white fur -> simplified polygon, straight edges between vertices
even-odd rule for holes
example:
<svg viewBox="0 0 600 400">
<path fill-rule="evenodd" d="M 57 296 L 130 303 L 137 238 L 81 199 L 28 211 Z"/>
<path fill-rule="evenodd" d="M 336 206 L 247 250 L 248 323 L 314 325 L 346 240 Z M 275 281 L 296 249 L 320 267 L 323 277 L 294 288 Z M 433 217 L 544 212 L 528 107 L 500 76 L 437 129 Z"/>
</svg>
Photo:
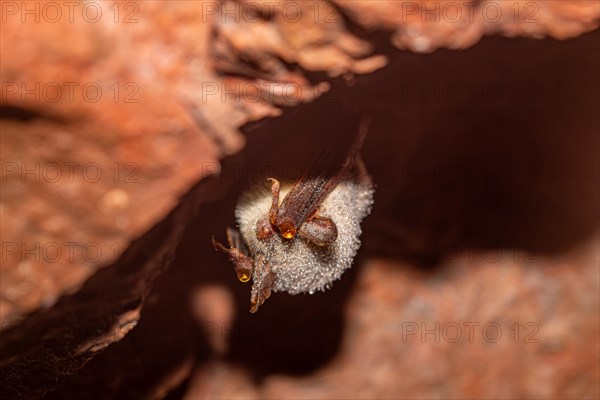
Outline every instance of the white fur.
<svg viewBox="0 0 600 400">
<path fill-rule="evenodd" d="M 239 229 L 253 257 L 260 253 L 270 260 L 272 271 L 276 275 L 273 291 L 285 291 L 291 294 L 296 294 L 305 292 L 312 293 L 328 289 L 333 281 L 339 279 L 344 271 L 351 266 L 354 257 L 360 246 L 361 220 L 370 213 L 374 191 L 370 179 L 365 178 L 358 182 L 347 180 L 342 182 L 327 196 L 318 209 L 319 214 L 331 218 L 337 226 L 338 236 L 334 243 L 326 247 L 319 247 L 298 236 L 290 240 L 283 239 L 277 234 L 265 242 L 256 239 L 257 221 L 267 215 L 271 205 L 272 198 L 270 189 L 266 185 L 258 189 L 251 190 L 242 196 L 236 208 L 236 216 Z M 284 197 L 291 188 L 291 185 L 282 185 L 280 199 Z"/>
</svg>

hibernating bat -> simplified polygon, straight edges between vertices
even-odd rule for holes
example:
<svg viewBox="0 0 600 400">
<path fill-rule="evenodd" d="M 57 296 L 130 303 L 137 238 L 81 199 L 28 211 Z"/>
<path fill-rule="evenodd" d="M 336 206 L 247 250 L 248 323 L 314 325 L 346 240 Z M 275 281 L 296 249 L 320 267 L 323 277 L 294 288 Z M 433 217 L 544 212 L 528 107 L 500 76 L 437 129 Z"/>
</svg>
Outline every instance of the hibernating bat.
<svg viewBox="0 0 600 400">
<path fill-rule="evenodd" d="M 243 282 L 252 281 L 250 312 L 256 312 L 273 291 L 285 291 L 291 294 L 309 293 L 330 288 L 332 282 L 340 278 L 343 272 L 350 267 L 360 245 L 361 221 L 371 210 L 374 190 L 372 182 L 359 155 L 360 150 L 368 129 L 369 119 L 363 116 L 355 126 L 350 139 L 343 144 L 332 140 L 323 144 L 313 163 L 295 183 L 281 183 L 273 177 L 268 177 L 272 187 L 259 185 L 243 194 L 238 202 L 235 212 L 239 231 L 227 228 L 227 238 L 230 248 L 224 246 L 213 238 L 213 244 L 216 250 L 225 254 L 232 263 L 239 280 Z"/>
</svg>

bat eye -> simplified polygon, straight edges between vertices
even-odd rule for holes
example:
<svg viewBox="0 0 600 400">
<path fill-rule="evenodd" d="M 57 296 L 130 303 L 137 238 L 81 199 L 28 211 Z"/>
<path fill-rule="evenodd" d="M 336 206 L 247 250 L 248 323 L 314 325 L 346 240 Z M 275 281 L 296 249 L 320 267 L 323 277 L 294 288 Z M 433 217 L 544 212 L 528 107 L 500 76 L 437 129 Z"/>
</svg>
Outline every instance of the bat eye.
<svg viewBox="0 0 600 400">
<path fill-rule="evenodd" d="M 288 220 L 287 221 L 283 221 L 278 227 L 283 238 L 288 239 L 289 239 L 293 238 L 296 234 L 296 228 L 292 222 Z"/>
<path fill-rule="evenodd" d="M 249 281 L 251 277 L 251 275 L 245 272 L 241 271 L 236 273 L 239 280 L 240 281 L 244 283 Z"/>
<path fill-rule="evenodd" d="M 265 218 L 258 221 L 256 231 L 256 235 L 259 240 L 265 240 L 271 237 L 274 233 L 269 219 Z"/>
</svg>

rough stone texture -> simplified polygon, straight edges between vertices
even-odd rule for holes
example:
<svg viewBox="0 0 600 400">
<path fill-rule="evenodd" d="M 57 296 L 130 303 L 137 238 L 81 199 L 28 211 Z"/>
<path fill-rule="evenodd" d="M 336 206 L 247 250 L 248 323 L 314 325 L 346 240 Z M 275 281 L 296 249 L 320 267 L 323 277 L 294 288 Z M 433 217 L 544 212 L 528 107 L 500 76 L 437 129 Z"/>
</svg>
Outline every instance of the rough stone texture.
<svg viewBox="0 0 600 400">
<path fill-rule="evenodd" d="M 331 76 L 337 76 L 347 72 L 364 73 L 372 72 L 384 66 L 386 62 L 383 56 L 366 57 L 374 50 L 369 43 L 359 39 L 348 32 L 341 13 L 328 1 L 288 1 L 276 2 L 243 0 L 239 2 L 228 1 L 224 2 L 217 20 L 217 29 L 220 39 L 226 42 L 237 57 L 257 64 L 258 71 L 250 73 L 257 78 L 264 74 L 284 79 L 288 74 L 283 63 L 296 63 L 306 71 L 325 71 Z M 235 60 L 233 68 L 239 68 L 239 60 Z"/>
<path fill-rule="evenodd" d="M 246 66 L 238 57 L 257 57 L 268 52 L 264 47 L 241 51 L 236 39 L 251 38 L 251 42 L 263 44 L 253 33 L 239 31 L 249 27 L 260 32 L 263 24 L 223 21 L 211 2 L 128 2 L 111 8 L 112 3 L 93 3 L 91 7 L 59 8 L 62 17 L 55 19 L 55 2 L 36 2 L 27 9 L 34 12 L 26 15 L 23 2 L 6 5 L 2 33 L 2 146 L 2 193 L 0 203 L 3 245 L 0 319 L 3 325 L 12 324 L 24 313 L 53 304 L 62 292 L 75 289 L 100 266 L 114 263 L 131 240 L 138 237 L 176 205 L 178 199 L 195 182 L 218 169 L 218 157 L 238 151 L 245 141 L 237 129 L 245 122 L 280 113 L 272 104 L 288 105 L 316 99 L 329 85 L 324 83 L 311 86 L 299 71 L 288 71 L 283 63 L 262 72 L 248 71 L 246 79 L 218 76 L 218 72 L 230 72 L 226 66 Z M 288 63 L 304 56 L 303 47 L 313 48 L 313 42 L 299 41 L 298 24 L 285 23 L 281 33 L 262 33 L 280 41 L 276 51 L 286 48 Z M 367 54 L 370 46 L 345 32 L 341 24 L 314 27 L 316 33 L 326 30 L 330 48 L 341 33 L 345 38 L 351 53 Z M 311 70 L 332 70 L 339 62 L 331 61 L 312 66 Z M 353 65 L 344 54 L 344 62 L 334 68 L 338 73 L 347 71 Z M 340 58 L 341 52 L 318 60 Z M 286 45 L 291 41 L 298 42 L 292 49 Z M 310 27 L 312 19 L 301 23 Z"/>
<path fill-rule="evenodd" d="M 385 70 L 357 80 L 355 87 L 339 86 L 317 100 L 250 128 L 242 157 L 224 159 L 220 185 L 236 181 L 218 201 L 203 204 L 181 243 L 170 270 L 158 279 L 137 325 L 128 335 L 99 354 L 74 375 L 62 377 L 48 398 L 96 399 L 101 387 L 106 398 L 153 398 L 168 393 L 169 398 L 341 398 L 345 397 L 454 398 L 597 398 L 598 272 L 599 137 L 598 57 L 599 36 L 595 33 L 565 42 L 489 38 L 463 53 L 437 52 L 425 57 L 404 53 L 390 58 L 394 71 L 402 66 L 418 82 L 497 82 L 500 87 L 533 82 L 534 90 L 516 98 L 506 93 L 496 102 L 479 93 L 456 102 L 415 95 L 398 98 L 406 81 L 393 79 Z M 374 209 L 363 223 L 363 244 L 353 267 L 329 291 L 310 296 L 275 293 L 256 315 L 248 313 L 249 286 L 238 282 L 229 262 L 211 248 L 211 237 L 224 238 L 223 228 L 233 225 L 235 204 L 250 182 L 268 174 L 287 178 L 286 171 L 299 169 L 326 131 L 342 140 L 346 133 L 336 129 L 339 104 L 331 99 L 341 99 L 373 112 L 373 127 L 362 154 L 376 185 Z M 481 334 L 486 323 L 498 323 L 504 335 L 497 343 L 489 342 Z M 407 335 L 409 328 L 423 324 L 432 331 L 439 322 L 440 344 L 434 336 Z M 462 328 L 462 340 L 453 344 L 452 321 Z M 477 340 L 469 342 L 468 322 L 477 322 Z M 533 327 L 529 322 L 537 324 L 536 343 L 523 343 Z M 514 344 L 511 327 L 518 321 L 519 341 Z M 486 329 L 490 342 L 495 334 L 493 326 Z M 397 102 L 375 103 L 373 99 L 392 99 Z M 277 140 L 286 131 L 287 141 Z"/>
<path fill-rule="evenodd" d="M 419 1 L 406 1 L 334 0 L 334 2 L 346 12 L 351 19 L 367 29 L 393 30 L 392 42 L 396 47 L 422 53 L 428 53 L 443 47 L 458 49 L 469 47 L 476 43 L 485 35 L 498 34 L 510 37 L 522 36 L 540 38 L 548 36 L 559 39 L 567 39 L 596 28 L 600 17 L 600 4 L 592 0 L 554 1 L 532 1 L 524 0 L 510 1 L 478 0 L 459 2 L 444 2 L 431 0 Z"/>
<path fill-rule="evenodd" d="M 222 21 L 212 2 L 123 2 L 116 23 L 112 3 L 99 3 L 104 17 L 96 24 L 79 17 L 52 22 L 6 13 L 6 2 L 2 2 L 0 130 L 2 164 L 0 322 L 2 326 L 0 389 L 3 397 L 94 398 L 184 397 L 186 393 L 212 397 L 339 397 L 343 394 L 419 397 L 598 397 L 597 248 L 589 242 L 597 236 L 598 203 L 598 31 L 564 42 L 489 38 L 461 53 L 442 49 L 425 56 L 388 48 L 389 29 L 395 46 L 416 51 L 471 45 L 485 34 L 568 38 L 598 27 L 598 2 L 538 2 L 535 30 L 509 19 L 501 24 L 403 26 L 393 2 L 318 4 L 333 21 L 303 19 L 295 25 L 276 13 L 260 12 L 260 23 Z M 232 223 L 235 201 L 249 180 L 300 169 L 324 133 L 339 135 L 335 117 L 355 107 L 373 114 L 374 127 L 364 150 L 365 161 L 378 186 L 373 214 L 365 220 L 362 258 L 329 292 L 314 296 L 275 295 L 257 316 L 247 315 L 248 287 L 238 285 L 229 265 L 210 248 L 210 238 Z M 466 315 L 501 324 L 504 334 L 513 322 L 539 324 L 539 343 L 418 343 L 390 348 L 392 342 L 402 344 L 403 322 L 463 322 Z M 426 272 L 450 252 L 467 248 L 520 249 L 541 259 L 539 263 L 454 263 Z M 279 105 L 296 105 L 278 118 L 247 126 L 247 142 L 237 129 L 249 121 L 280 114 Z M 218 182 L 201 178 L 219 169 L 218 159 L 244 148 L 241 157 L 227 159 Z M 94 103 L 96 83 L 103 95 Z M 421 47 L 425 31 L 431 47 Z M 365 360 L 378 367 L 364 371 Z M 179 200 L 199 179 L 201 184 Z M 388 384 L 391 375 L 405 377 Z M 56 259 L 54 244 L 63 251 Z M 19 323 L 25 314 L 43 307 Z M 474 2 L 480 8 L 493 2 Z"/>
<path fill-rule="evenodd" d="M 188 201 L 179 206 L 163 221 L 131 244 L 118 261 L 94 274 L 76 293 L 62 297 L 51 309 L 35 311 L 19 325 L 7 327 L 2 333 L 0 347 L 2 358 L 0 365 L 0 384 L 3 399 L 36 398 L 43 395 L 55 387 L 59 378 L 76 372 L 87 362 L 111 344 L 120 340 L 137 325 L 143 305 L 153 285 L 155 279 L 169 267 L 184 233 L 202 201 L 212 198 L 220 190 L 209 184 L 187 196 Z"/>
<path fill-rule="evenodd" d="M 367 29 L 397 29 L 392 41 L 399 47 L 417 51 L 430 51 L 441 46 L 460 48 L 471 45 L 487 32 L 508 35 L 570 37 L 597 27 L 599 7 L 597 1 L 518 3 L 502 3 L 502 20 L 492 24 L 480 11 L 493 2 L 474 2 L 474 23 L 450 21 L 449 9 L 439 8 L 437 18 L 419 25 L 429 4 L 405 2 L 276 2 L 179 2 L 128 2 L 116 6 L 106 3 L 93 3 L 91 7 L 59 8 L 61 18 L 54 13 L 55 2 L 37 2 L 25 10 L 24 2 L 3 5 L 2 64 L 0 68 L 3 83 L 1 103 L 3 107 L 2 132 L 3 187 L 0 209 L 4 241 L 0 309 L 1 325 L 12 323 L 22 314 L 54 303 L 61 293 L 74 289 L 100 266 L 115 262 L 129 241 L 143 233 L 175 205 L 178 197 L 203 176 L 218 169 L 218 157 L 240 150 L 244 142 L 237 130 L 244 122 L 280 113 L 273 105 L 290 105 L 313 100 L 331 87 L 325 82 L 310 84 L 301 70 L 318 71 L 352 80 L 352 73 L 371 73 L 387 64 L 387 57 L 373 54 L 374 46 L 350 33 L 343 14 Z M 536 22 L 531 24 L 523 15 L 533 6 Z"/>
<path fill-rule="evenodd" d="M 198 128 L 181 102 L 190 66 L 184 59 L 196 60 L 202 66 L 207 57 L 210 26 L 206 24 L 181 24 L 180 34 L 198 38 L 187 46 L 172 46 L 170 26 L 183 15 L 201 17 L 200 10 L 173 4 L 168 13 L 156 13 L 159 4 L 153 2 L 139 7 L 134 24 L 114 23 L 109 9 L 103 8 L 104 18 L 96 24 L 85 21 L 78 13 L 71 24 L 66 15 L 58 22 L 21 22 L 20 15 L 8 16 L 2 27 L 2 57 L 3 105 L 10 114 L 1 121 L 3 166 L 1 207 L 3 251 L 1 317 L 4 323 L 12 323 L 10 316 L 52 304 L 62 291 L 75 288 L 100 266 L 115 262 L 130 241 L 144 233 L 176 205 L 179 197 L 207 172 L 206 165 L 214 165 L 223 152 L 203 129 Z M 235 151 L 243 145 L 239 136 L 230 135 L 226 151 Z M 62 94 L 57 101 L 52 101 L 57 86 Z M 95 87 L 102 90 L 96 102 Z M 33 95 L 26 95 L 22 88 L 33 91 Z M 19 86 L 15 94 L 9 92 L 15 85 Z M 205 78 L 212 79 L 206 66 Z"/>
<path fill-rule="evenodd" d="M 361 270 L 345 315 L 345 324 L 338 355 L 308 377 L 272 374 L 258 385 L 252 383 L 250 374 L 225 361 L 200 366 L 193 374 L 188 390 L 183 398 L 192 399 L 264 398 L 268 399 L 287 398 L 411 399 L 482 398 L 567 398 L 592 399 L 600 397 L 600 346 L 598 341 L 600 277 L 598 267 L 600 260 L 596 239 L 555 259 L 508 249 L 459 253 L 430 272 L 380 259 L 371 259 Z"/>
</svg>

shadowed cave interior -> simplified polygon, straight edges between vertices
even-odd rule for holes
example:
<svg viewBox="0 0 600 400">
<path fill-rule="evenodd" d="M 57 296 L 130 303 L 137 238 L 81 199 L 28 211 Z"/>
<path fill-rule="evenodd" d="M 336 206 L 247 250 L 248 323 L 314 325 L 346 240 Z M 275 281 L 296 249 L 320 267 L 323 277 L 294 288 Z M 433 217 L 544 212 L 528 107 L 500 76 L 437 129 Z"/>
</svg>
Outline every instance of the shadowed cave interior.
<svg viewBox="0 0 600 400">
<path fill-rule="evenodd" d="M 419 274 L 435 274 L 437 263 L 451 253 L 469 248 L 517 248 L 553 255 L 588 238 L 597 230 L 599 165 L 598 108 L 599 35 L 594 32 L 569 41 L 489 38 L 464 51 L 440 50 L 427 56 L 401 52 L 381 44 L 379 50 L 391 57 L 389 66 L 371 75 L 357 78 L 351 87 L 342 80 L 334 82 L 331 91 L 314 102 L 286 110 L 282 117 L 260 121 L 244 128 L 249 142 L 240 154 L 223 160 L 222 175 L 200 182 L 181 201 L 203 200 L 193 226 L 186 232 L 169 269 L 158 278 L 137 326 L 121 341 L 110 346 L 76 374 L 62 378 L 47 398 L 93 398 L 99 386 L 114 396 L 144 397 L 191 355 L 196 367 L 217 356 L 209 344 L 210 327 L 197 320 L 191 309 L 190 299 L 197 288 L 217 284 L 234 293 L 235 317 L 233 324 L 222 331 L 230 350 L 221 356 L 250 371 L 258 383 L 269 374 L 308 374 L 329 362 L 337 353 L 344 328 L 344 309 L 363 261 L 372 257 L 409 260 Z M 311 296 L 274 293 L 256 315 L 248 313 L 250 285 L 237 282 L 230 263 L 212 249 L 211 236 L 224 241 L 226 227 L 235 225 L 233 210 L 239 194 L 253 181 L 274 170 L 292 178 L 304 168 L 325 134 L 347 138 L 343 120 L 349 111 L 372 114 L 372 126 L 361 155 L 377 186 L 373 210 L 363 223 L 362 246 L 353 266 L 329 291 Z M 161 228 L 170 224 L 169 217 L 137 242 L 148 251 L 161 237 Z M 189 380 L 184 379 L 172 388 L 167 398 L 182 398 Z M 116 264 L 96 273 L 104 274 Z"/>
</svg>

